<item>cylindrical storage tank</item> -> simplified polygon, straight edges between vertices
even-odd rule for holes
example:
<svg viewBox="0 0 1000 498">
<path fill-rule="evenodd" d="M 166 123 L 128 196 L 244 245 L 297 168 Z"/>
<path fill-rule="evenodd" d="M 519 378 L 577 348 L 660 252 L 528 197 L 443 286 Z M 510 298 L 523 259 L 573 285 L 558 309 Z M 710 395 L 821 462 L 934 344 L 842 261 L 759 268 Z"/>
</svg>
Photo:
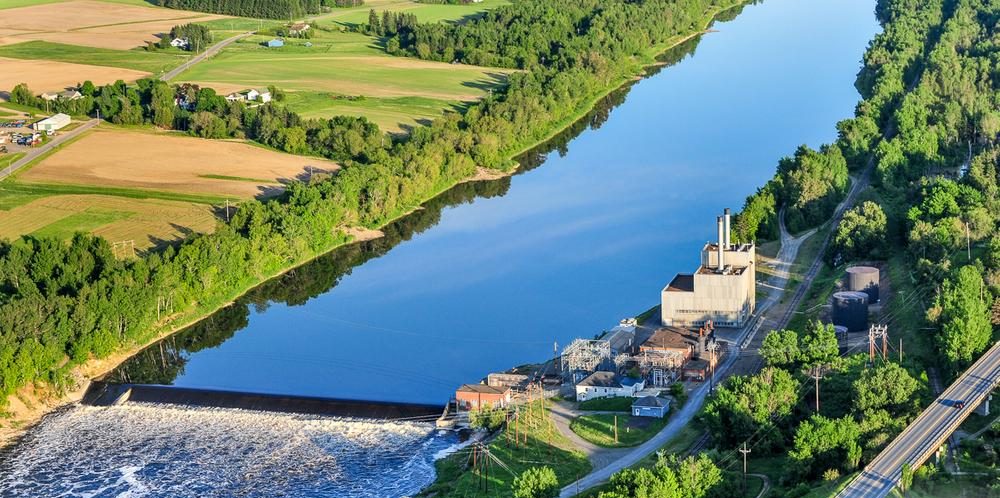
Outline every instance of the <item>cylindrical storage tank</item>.
<svg viewBox="0 0 1000 498">
<path fill-rule="evenodd" d="M 847 269 L 848 277 L 848 290 L 864 292 L 869 296 L 869 303 L 874 303 L 879 302 L 879 280 L 880 276 L 878 268 L 866 266 L 855 266 Z"/>
<path fill-rule="evenodd" d="M 868 325 L 868 295 L 863 292 L 844 291 L 833 294 L 833 301 L 832 320 L 834 325 L 845 327 L 850 331 L 858 331 L 865 330 Z"/>
<path fill-rule="evenodd" d="M 848 340 L 848 333 L 849 331 L 847 327 L 839 325 L 835 325 L 834 328 L 837 339 L 842 342 Z"/>
</svg>

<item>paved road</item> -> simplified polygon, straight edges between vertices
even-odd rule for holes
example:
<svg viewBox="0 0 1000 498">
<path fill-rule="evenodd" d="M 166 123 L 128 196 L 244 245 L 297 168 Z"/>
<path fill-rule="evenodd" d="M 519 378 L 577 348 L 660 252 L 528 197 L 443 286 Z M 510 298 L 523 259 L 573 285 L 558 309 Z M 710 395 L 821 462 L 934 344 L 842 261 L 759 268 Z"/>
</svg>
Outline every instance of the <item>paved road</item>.
<svg viewBox="0 0 1000 498">
<path fill-rule="evenodd" d="M 915 469 L 925 462 L 949 437 L 954 431 L 1000 382 L 1000 341 L 967 370 L 928 407 L 854 479 L 836 497 L 875 498 L 888 496 L 899 481 L 903 464 L 908 463 Z M 966 404 L 960 409 L 955 407 L 955 402 L 960 400 Z"/>
<path fill-rule="evenodd" d="M 253 32 L 239 34 L 221 41 L 210 47 L 204 51 L 198 54 L 179 66 L 161 75 L 159 79 L 167 82 L 194 65 L 216 54 L 224 48 L 234 42 L 242 38 L 252 35 Z"/>
<path fill-rule="evenodd" d="M 0 181 L 5 179 L 29 163 L 40 155 L 52 150 L 71 138 L 75 137 L 98 124 L 100 120 L 92 119 L 72 130 L 67 132 L 61 132 L 49 142 L 39 147 L 28 150 L 25 156 L 6 167 L 0 170 Z"/>
</svg>

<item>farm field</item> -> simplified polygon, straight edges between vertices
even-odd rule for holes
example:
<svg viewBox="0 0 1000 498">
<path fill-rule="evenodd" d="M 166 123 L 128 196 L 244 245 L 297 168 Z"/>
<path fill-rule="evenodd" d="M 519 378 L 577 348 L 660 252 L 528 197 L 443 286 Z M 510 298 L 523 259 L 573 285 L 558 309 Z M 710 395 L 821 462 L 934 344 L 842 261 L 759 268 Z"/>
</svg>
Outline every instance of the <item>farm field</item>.
<svg viewBox="0 0 1000 498">
<path fill-rule="evenodd" d="M 444 63 L 385 55 L 378 46 L 375 38 L 355 33 L 323 32 L 309 41 L 314 45 L 308 48 L 303 45 L 308 40 L 287 40 L 284 48 L 265 48 L 259 43 L 271 37 L 252 36 L 233 44 L 218 55 L 181 74 L 178 79 L 211 87 L 223 92 L 274 85 L 287 91 L 309 91 L 380 97 L 416 96 L 446 100 L 472 100 L 484 96 L 490 87 L 503 81 L 506 70 Z"/>
<path fill-rule="evenodd" d="M 190 57 L 188 53 L 175 49 L 168 51 L 149 52 L 142 50 L 116 50 L 87 47 L 35 40 L 21 43 L 0 46 L 0 57 L 29 60 L 40 60 L 113 67 L 136 70 L 145 73 L 159 74 L 180 65 Z"/>
<path fill-rule="evenodd" d="M 337 115 L 362 116 L 377 124 L 383 131 L 391 133 L 405 133 L 414 127 L 423 125 L 440 116 L 445 109 L 459 110 L 463 105 L 459 101 L 447 101 L 417 97 L 381 98 L 368 97 L 360 99 L 348 99 L 336 94 L 304 92 L 288 93 L 286 103 L 289 108 L 306 118 L 329 118 Z"/>
<path fill-rule="evenodd" d="M 0 91 L 5 92 L 9 91 L 19 83 L 27 83 L 30 89 L 37 93 L 52 91 L 61 91 L 68 87 L 89 79 L 96 85 L 101 85 L 113 82 L 117 80 L 134 81 L 150 74 L 146 72 L 129 69 L 41 60 L 28 60 L 0 57 L 0 65 L 3 69 L 0 73 Z"/>
<path fill-rule="evenodd" d="M 18 176 L 19 182 L 127 189 L 138 189 L 185 194 L 242 199 L 274 195 L 282 190 L 281 182 L 305 176 L 310 166 L 314 172 L 334 171 L 338 168 L 336 164 L 323 159 L 286 154 L 236 141 L 209 140 L 167 133 L 118 129 L 113 128 L 92 131 L 72 143 L 65 146 Z"/>
<path fill-rule="evenodd" d="M 126 50 L 144 45 L 148 41 L 158 41 L 157 34 L 169 31 L 173 25 L 224 18 L 224 16 L 154 7 L 144 2 L 114 2 L 94 0 L 74 0 L 50 3 L 15 0 L 27 6 L 5 8 L 0 20 L 0 45 L 36 40 L 98 48 Z"/>
<path fill-rule="evenodd" d="M 460 21 L 470 17 L 479 15 L 488 10 L 510 3 L 506 0 L 483 0 L 482 2 L 463 5 L 433 4 L 418 3 L 410 0 L 375 0 L 366 2 L 364 6 L 340 9 L 334 9 L 329 13 L 316 18 L 320 20 L 331 20 L 344 25 L 353 25 L 367 22 L 369 11 L 373 9 L 377 12 L 388 10 L 395 12 L 404 12 L 414 14 L 420 22 Z"/>
<path fill-rule="evenodd" d="M 227 47 L 222 53 L 181 74 L 178 80 L 195 83 L 224 92 L 274 85 L 293 95 L 288 99 L 294 109 L 315 117 L 326 117 L 339 113 L 367 116 L 388 131 L 398 131 L 412 126 L 422 119 L 433 118 L 463 102 L 482 98 L 494 87 L 503 83 L 509 70 L 442 63 L 386 55 L 378 45 L 377 39 L 360 34 L 318 31 L 310 41 L 313 47 L 305 47 L 305 40 L 287 40 L 285 47 L 270 49 L 259 44 L 268 37 L 253 36 Z M 365 97 L 366 101 L 333 98 L 334 96 Z"/>
<path fill-rule="evenodd" d="M 204 233 L 213 231 L 217 221 L 213 205 L 157 199 L 140 199 L 101 195 L 78 195 L 26 196 L 16 193 L 8 193 L 0 183 L 0 239 L 14 239 L 24 235 L 50 236 L 68 238 L 78 231 L 87 232 L 106 238 L 109 242 L 133 240 L 137 251 L 180 240 L 195 232 Z"/>
</svg>

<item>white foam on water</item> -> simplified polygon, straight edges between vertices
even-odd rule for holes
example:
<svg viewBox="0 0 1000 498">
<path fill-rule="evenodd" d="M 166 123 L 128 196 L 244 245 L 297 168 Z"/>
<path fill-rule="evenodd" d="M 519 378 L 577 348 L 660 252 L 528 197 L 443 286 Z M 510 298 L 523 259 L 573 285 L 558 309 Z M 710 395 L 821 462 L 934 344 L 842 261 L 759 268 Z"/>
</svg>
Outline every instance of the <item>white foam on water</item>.
<svg viewBox="0 0 1000 498">
<path fill-rule="evenodd" d="M 434 456 L 457 442 L 455 434 L 435 430 L 432 424 L 313 416 L 239 410 L 131 403 L 112 407 L 76 407 L 49 417 L 0 460 L 0 497 L 130 498 L 275 497 L 402 498 L 413 494 L 434 480 Z"/>
</svg>

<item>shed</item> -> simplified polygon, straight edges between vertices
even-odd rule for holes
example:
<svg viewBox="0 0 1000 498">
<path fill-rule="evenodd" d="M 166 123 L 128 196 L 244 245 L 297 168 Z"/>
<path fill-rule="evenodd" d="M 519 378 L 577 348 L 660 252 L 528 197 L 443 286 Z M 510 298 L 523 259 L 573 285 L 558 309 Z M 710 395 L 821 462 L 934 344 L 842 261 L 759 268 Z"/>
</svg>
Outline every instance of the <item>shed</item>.
<svg viewBox="0 0 1000 498">
<path fill-rule="evenodd" d="M 44 131 L 46 132 L 58 130 L 70 124 L 71 120 L 69 115 L 63 113 L 59 113 L 34 123 L 33 128 L 38 131 Z"/>
<path fill-rule="evenodd" d="M 283 47 L 284 45 L 284 41 L 280 39 L 273 39 L 266 42 L 265 45 L 270 48 Z"/>
<path fill-rule="evenodd" d="M 649 417 L 664 418 L 669 410 L 670 400 L 657 396 L 646 396 L 636 400 L 632 405 L 631 410 L 633 416 Z"/>
</svg>

